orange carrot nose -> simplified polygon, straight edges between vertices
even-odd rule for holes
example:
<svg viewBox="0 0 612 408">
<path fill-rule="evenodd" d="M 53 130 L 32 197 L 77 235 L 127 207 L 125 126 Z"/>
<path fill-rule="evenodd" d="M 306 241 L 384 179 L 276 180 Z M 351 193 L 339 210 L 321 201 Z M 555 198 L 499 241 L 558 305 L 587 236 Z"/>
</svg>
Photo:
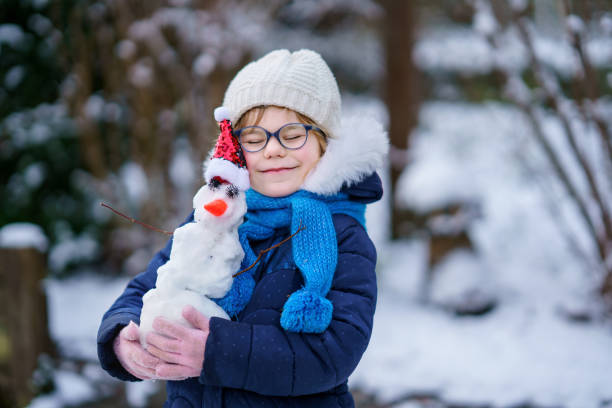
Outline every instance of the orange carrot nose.
<svg viewBox="0 0 612 408">
<path fill-rule="evenodd" d="M 224 200 L 220 199 L 216 199 L 204 205 L 204 208 L 209 212 L 215 216 L 220 216 L 224 214 L 228 206 L 226 202 Z"/>
</svg>

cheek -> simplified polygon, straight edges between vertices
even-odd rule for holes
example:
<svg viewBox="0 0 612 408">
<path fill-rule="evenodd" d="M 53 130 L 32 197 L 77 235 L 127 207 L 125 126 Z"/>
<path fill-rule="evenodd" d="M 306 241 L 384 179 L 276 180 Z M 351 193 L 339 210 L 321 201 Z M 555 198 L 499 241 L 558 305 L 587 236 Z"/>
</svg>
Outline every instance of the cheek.
<svg viewBox="0 0 612 408">
<path fill-rule="evenodd" d="M 255 154 L 254 153 L 244 152 L 243 152 L 247 166 L 247 170 L 251 171 L 253 169 L 257 162 L 257 158 Z"/>
<path fill-rule="evenodd" d="M 308 144 L 304 148 L 297 151 L 300 156 L 300 160 L 304 166 L 308 169 L 310 169 L 316 165 L 321 157 L 321 149 L 318 141 L 313 138 L 312 142 L 309 140 Z"/>
</svg>

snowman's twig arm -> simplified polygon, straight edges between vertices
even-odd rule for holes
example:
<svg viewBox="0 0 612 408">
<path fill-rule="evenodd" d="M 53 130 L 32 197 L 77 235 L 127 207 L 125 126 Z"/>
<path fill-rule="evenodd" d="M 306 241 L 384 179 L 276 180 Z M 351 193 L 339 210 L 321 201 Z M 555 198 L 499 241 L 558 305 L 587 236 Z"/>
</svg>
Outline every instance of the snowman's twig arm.
<svg viewBox="0 0 612 408">
<path fill-rule="evenodd" d="M 291 235 L 290 236 L 271 247 L 264 250 L 260 251 L 256 260 L 248 267 L 238 272 L 231 277 L 235 277 L 234 278 L 251 269 L 256 265 L 264 254 L 271 250 L 280 246 L 291 239 L 298 233 L 302 230 L 306 229 L 305 228 L 300 221 L 300 225 L 296 232 Z"/>
<path fill-rule="evenodd" d="M 138 224 L 154 231 L 164 233 L 164 234 L 172 236 L 173 234 L 172 232 L 166 231 L 152 226 L 137 220 L 122 213 L 116 210 L 109 205 L 105 203 L 101 202 L 100 205 L 109 209 L 115 213 L 116 214 L 128 220 L 133 223 L 137 223 Z"/>
</svg>

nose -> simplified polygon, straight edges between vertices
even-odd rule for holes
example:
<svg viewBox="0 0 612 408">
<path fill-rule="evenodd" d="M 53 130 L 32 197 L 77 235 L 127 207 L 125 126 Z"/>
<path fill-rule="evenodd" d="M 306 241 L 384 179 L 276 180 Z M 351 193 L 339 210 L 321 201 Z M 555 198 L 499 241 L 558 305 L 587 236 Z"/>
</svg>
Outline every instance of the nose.
<svg viewBox="0 0 612 408">
<path fill-rule="evenodd" d="M 228 207 L 227 203 L 224 200 L 220 199 L 216 199 L 204 205 L 204 209 L 211 213 L 213 215 L 218 217 L 223 215 L 227 209 Z"/>
<path fill-rule="evenodd" d="M 277 139 L 276 137 L 271 137 L 266 146 L 264 149 L 264 156 L 269 158 L 270 157 L 278 156 L 282 157 L 286 154 L 286 150 L 280 143 Z"/>
</svg>

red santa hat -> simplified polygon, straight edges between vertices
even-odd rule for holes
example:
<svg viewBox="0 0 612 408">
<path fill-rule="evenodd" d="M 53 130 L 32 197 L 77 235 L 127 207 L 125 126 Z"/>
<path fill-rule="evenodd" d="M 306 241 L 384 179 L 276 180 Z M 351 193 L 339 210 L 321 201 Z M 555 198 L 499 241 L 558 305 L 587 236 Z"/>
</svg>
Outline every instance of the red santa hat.
<svg viewBox="0 0 612 408">
<path fill-rule="evenodd" d="M 228 183 L 233 185 L 242 191 L 246 191 L 250 187 L 249 176 L 243 152 L 237 139 L 233 135 L 229 112 L 223 106 L 215 109 L 214 113 L 215 119 L 219 123 L 220 129 L 220 133 L 212 156 L 205 167 L 204 176 L 207 182 L 209 182 L 215 179 L 223 183 Z"/>
</svg>

